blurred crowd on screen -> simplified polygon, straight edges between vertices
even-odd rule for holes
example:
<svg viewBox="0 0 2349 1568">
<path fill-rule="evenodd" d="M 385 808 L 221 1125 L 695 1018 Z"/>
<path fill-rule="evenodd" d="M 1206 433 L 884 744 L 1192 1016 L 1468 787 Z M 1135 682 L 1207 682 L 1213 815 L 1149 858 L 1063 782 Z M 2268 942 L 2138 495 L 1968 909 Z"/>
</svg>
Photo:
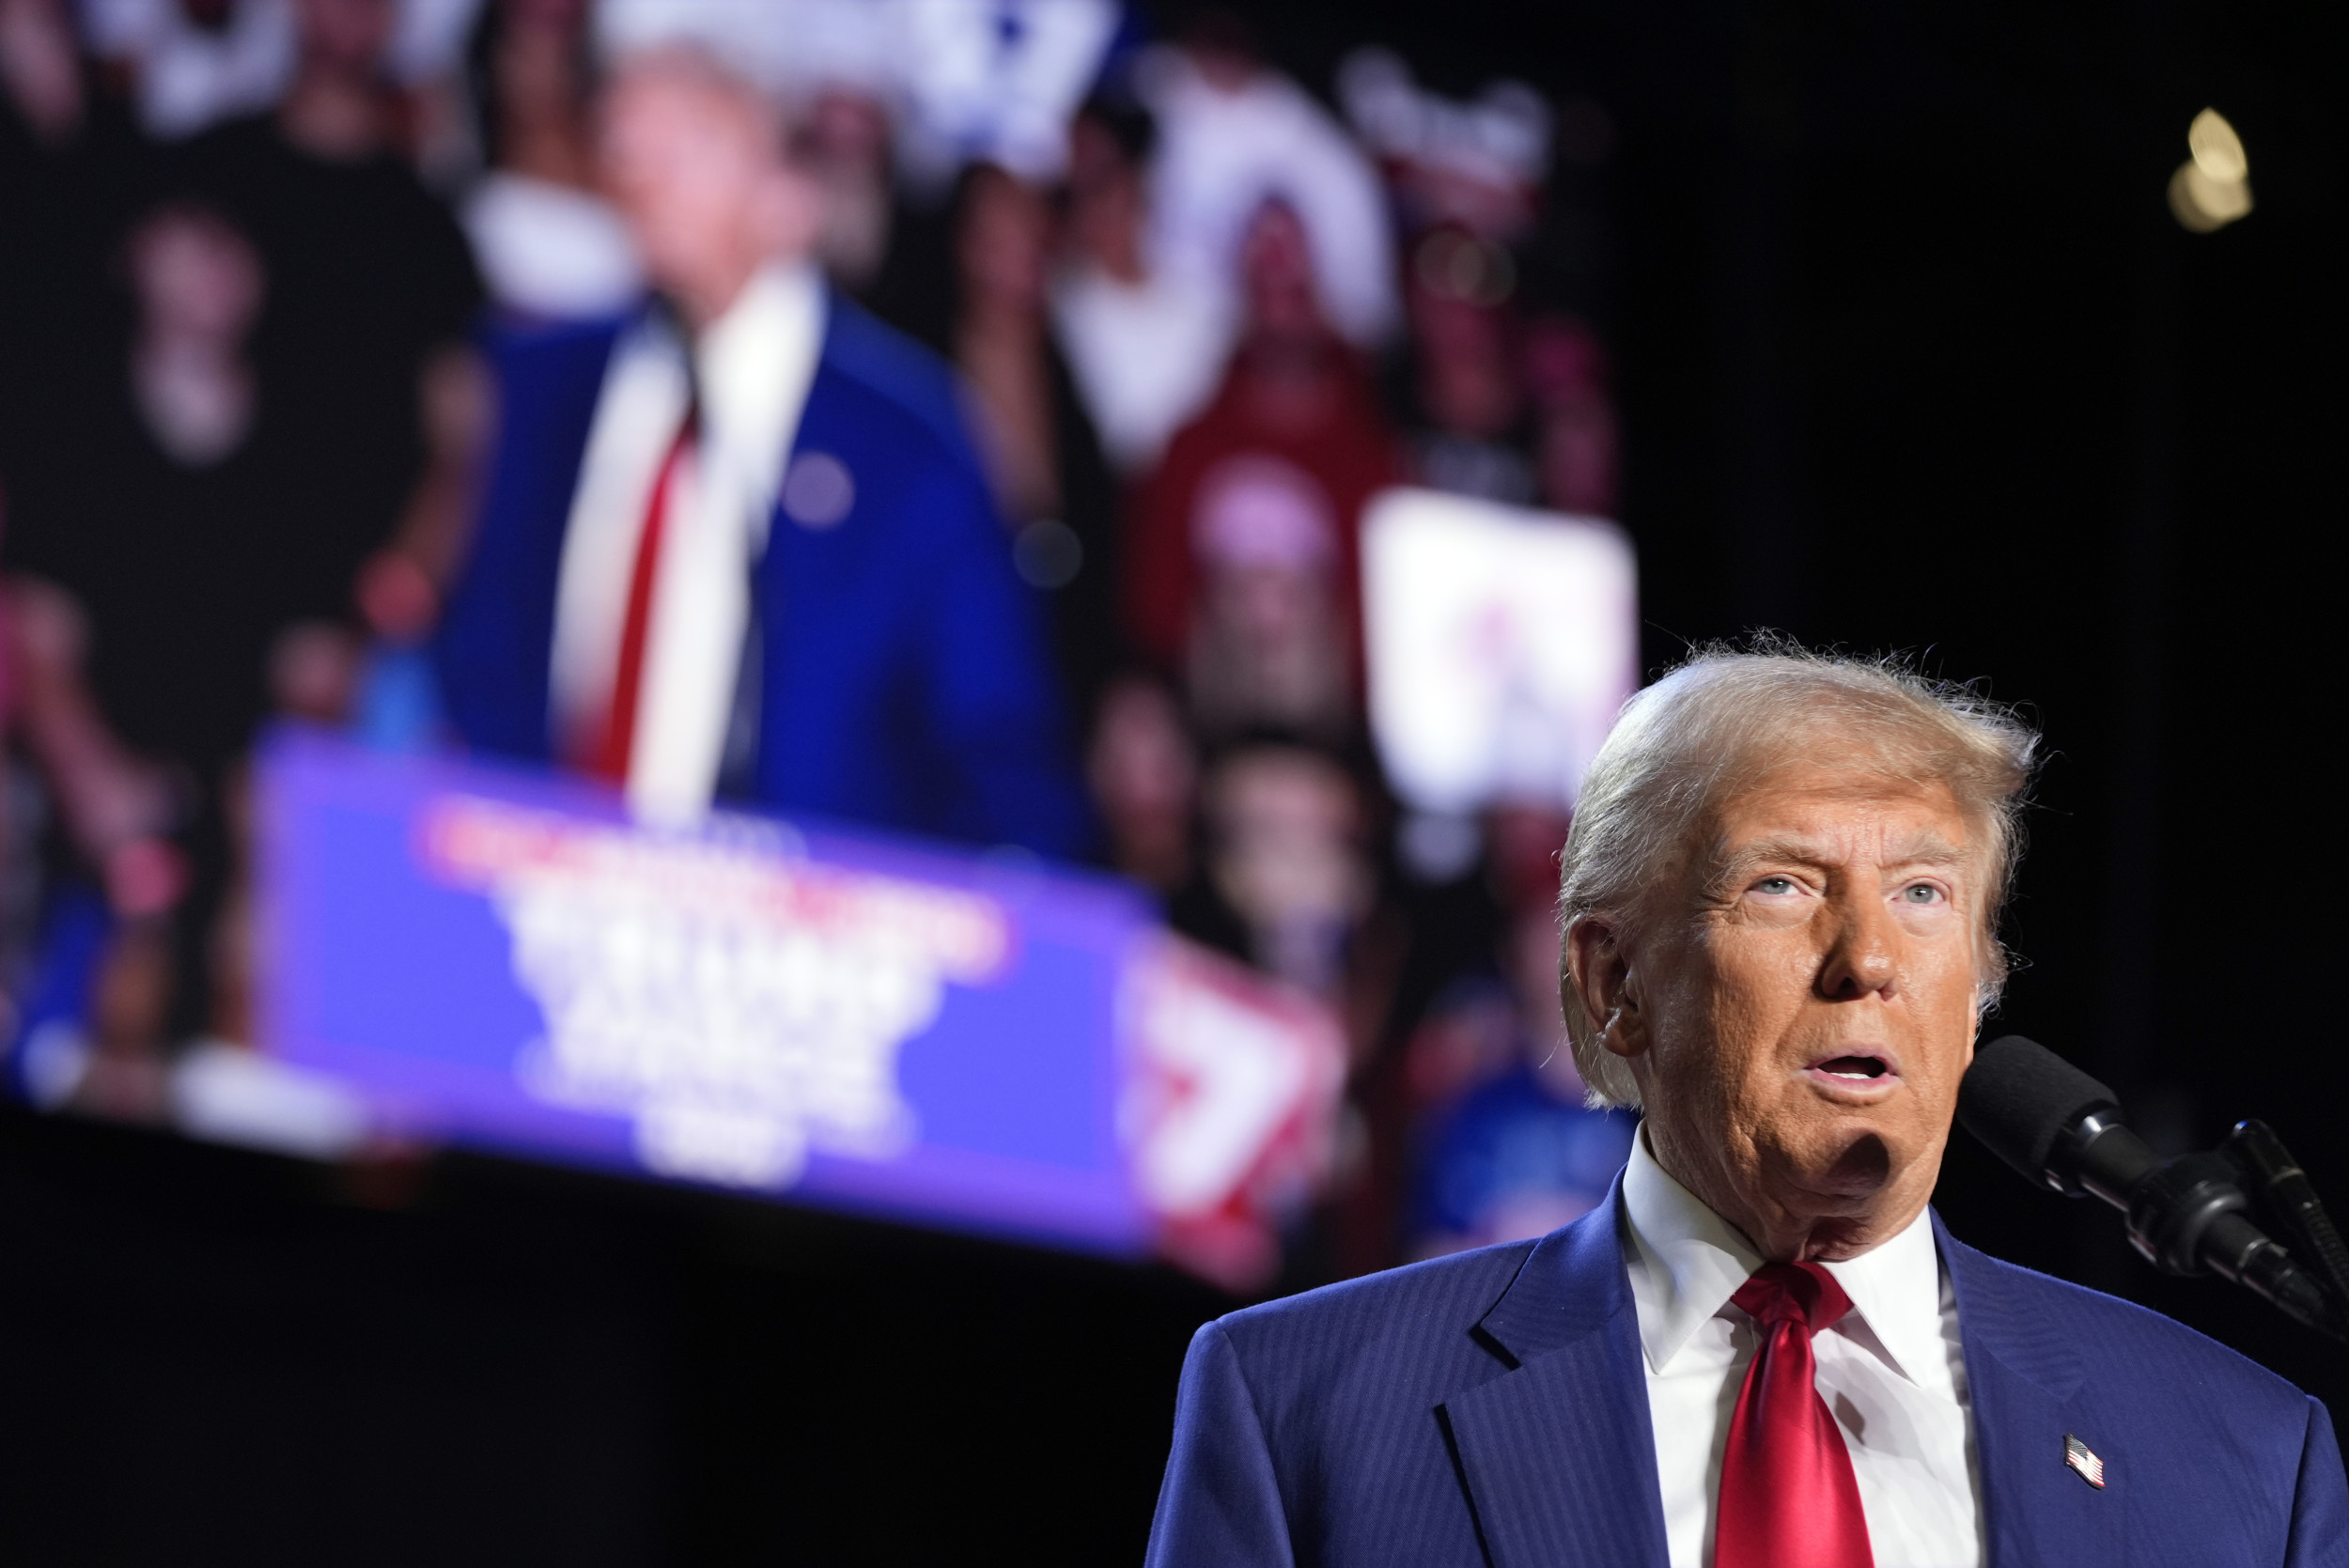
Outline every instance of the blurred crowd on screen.
<svg viewBox="0 0 2349 1568">
<path fill-rule="evenodd" d="M 474 552 L 520 346 L 636 310 L 660 269 L 610 194 L 598 98 L 612 52 L 677 24 L 773 101 L 793 167 L 821 197 L 809 246 L 832 289 L 952 368 L 1001 549 L 1042 651 L 1026 675 L 1072 805 L 1032 846 L 1089 859 L 1151 888 L 1175 928 L 1325 1001 L 1344 1020 L 1354 1061 L 1338 1180 L 1293 1248 L 1300 1280 L 1548 1230 L 1597 1202 L 1628 1149 L 1627 1123 L 1586 1109 L 1559 1019 L 1552 900 L 1563 809 L 1502 800 L 1471 821 L 1416 820 L 1386 790 L 1366 729 L 1358 524 L 1369 498 L 1401 483 L 1578 516 L 1615 515 L 1618 445 L 1605 340 L 1604 113 L 1505 79 L 1429 86 L 1397 55 L 1365 45 L 1323 81 L 1299 81 L 1230 13 L 1066 0 L 0 0 L 0 695 L 8 733 L 0 962 L 13 1091 L 39 1103 L 167 1121 L 255 1040 L 253 969 L 265 949 L 248 889 L 252 746 L 275 718 L 333 726 L 396 751 L 469 739 L 443 690 L 449 617 L 482 613 Z M 818 529 L 835 476 L 799 463 L 778 478 L 784 512 Z"/>
</svg>

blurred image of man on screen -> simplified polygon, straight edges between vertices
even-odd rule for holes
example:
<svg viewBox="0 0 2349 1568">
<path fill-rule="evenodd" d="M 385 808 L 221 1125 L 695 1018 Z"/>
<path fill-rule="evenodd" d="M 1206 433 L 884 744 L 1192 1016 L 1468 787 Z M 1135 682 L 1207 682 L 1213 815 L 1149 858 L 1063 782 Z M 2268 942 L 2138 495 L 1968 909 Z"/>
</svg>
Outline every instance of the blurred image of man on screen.
<svg viewBox="0 0 2349 1568">
<path fill-rule="evenodd" d="M 1778 648 L 1701 655 L 1632 699 L 1591 768 L 1562 857 L 1563 1000 L 1578 1067 L 1597 1099 L 1641 1112 L 1629 1163 L 1598 1208 L 1543 1237 L 1466 1252 L 1232 1313 L 1193 1339 L 1149 1553 L 1153 1565 L 1588 1564 L 1595 1568 L 1952 1568 L 1964 1563 L 2349 1565 L 2349 1488 L 2326 1408 L 2247 1359 L 2151 1312 L 1997 1261 L 1954 1240 L 1928 1207 L 1980 1020 L 2005 973 L 1996 922 L 2017 858 L 2016 818 L 2038 739 L 2005 709 L 1889 665 Z"/>
<path fill-rule="evenodd" d="M 750 71 L 761 52 L 678 10 L 674 26 L 608 42 L 598 154 L 604 187 L 630 227 L 658 298 L 624 319 L 516 335 L 500 347 L 500 441 L 468 569 L 454 594 L 437 653 L 447 709 L 460 737 L 482 751 L 561 764 L 612 782 L 645 816 L 687 822 L 725 800 L 1060 855 L 1081 848 L 1085 819 L 1037 606 L 1021 583 L 943 366 L 828 288 L 810 256 L 820 224 L 816 189 L 787 160 L 781 114 Z M 771 18 L 754 6 L 733 14 L 754 33 Z"/>
</svg>

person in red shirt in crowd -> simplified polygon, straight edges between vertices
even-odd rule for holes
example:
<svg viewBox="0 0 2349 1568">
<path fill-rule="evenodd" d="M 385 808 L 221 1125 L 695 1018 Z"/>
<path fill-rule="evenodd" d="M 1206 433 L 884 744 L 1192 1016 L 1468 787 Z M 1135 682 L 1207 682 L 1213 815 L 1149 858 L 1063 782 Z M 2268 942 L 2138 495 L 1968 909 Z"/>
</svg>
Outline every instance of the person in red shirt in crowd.
<svg viewBox="0 0 2349 1568">
<path fill-rule="evenodd" d="M 1246 323 L 1221 388 L 1206 411 L 1174 438 L 1159 467 L 1139 489 L 1131 515 L 1123 594 L 1129 634 L 1141 655 L 1171 673 L 1223 666 L 1219 690 L 1246 690 L 1252 661 L 1296 675 L 1271 680 L 1277 702 L 1298 711 L 1199 713 L 1208 727 L 1273 723 L 1309 732 L 1349 726 L 1360 707 L 1359 520 L 1368 498 L 1400 478 L 1394 436 L 1379 411 L 1367 366 L 1329 323 L 1317 295 L 1308 236 L 1293 210 L 1276 198 L 1259 209 L 1240 250 Z M 1246 645 L 1252 602 L 1278 600 L 1315 613 L 1296 618 L 1324 626 L 1320 638 L 1342 676 L 1334 701 L 1305 695 L 1329 684 L 1311 677 L 1314 649 Z"/>
</svg>

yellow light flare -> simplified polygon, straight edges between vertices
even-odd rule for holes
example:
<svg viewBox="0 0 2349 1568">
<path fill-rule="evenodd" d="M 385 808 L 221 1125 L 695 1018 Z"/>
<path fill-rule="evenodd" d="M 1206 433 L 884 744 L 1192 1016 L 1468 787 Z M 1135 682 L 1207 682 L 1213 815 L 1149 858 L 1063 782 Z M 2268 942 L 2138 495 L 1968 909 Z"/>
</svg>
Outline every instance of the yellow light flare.
<svg viewBox="0 0 2349 1568">
<path fill-rule="evenodd" d="M 2178 166 L 2168 186 L 2168 199 L 2173 214 L 2183 226 L 2195 233 L 2210 233 L 2250 213 L 2254 205 L 2248 180 L 2248 157 L 2236 130 L 2214 108 L 2204 108 L 2190 124 L 2187 138 L 2190 159 Z"/>
<path fill-rule="evenodd" d="M 2247 182 L 2248 173 L 2248 157 L 2239 135 L 2230 122 L 2214 108 L 2206 107 L 2196 116 L 2189 128 L 2187 141 L 2194 163 L 2211 180 L 2223 184 Z"/>
</svg>

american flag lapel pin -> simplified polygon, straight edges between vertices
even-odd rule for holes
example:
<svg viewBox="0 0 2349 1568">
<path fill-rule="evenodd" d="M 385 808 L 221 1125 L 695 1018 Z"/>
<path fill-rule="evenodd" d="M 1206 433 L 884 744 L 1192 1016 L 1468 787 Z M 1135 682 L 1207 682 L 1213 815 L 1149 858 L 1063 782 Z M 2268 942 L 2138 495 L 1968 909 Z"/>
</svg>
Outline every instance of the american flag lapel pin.
<svg viewBox="0 0 2349 1568">
<path fill-rule="evenodd" d="M 2106 1485 L 2104 1462 L 2077 1436 L 2067 1434 L 2064 1440 L 2066 1465 L 2092 1487 L 2102 1490 Z"/>
</svg>

